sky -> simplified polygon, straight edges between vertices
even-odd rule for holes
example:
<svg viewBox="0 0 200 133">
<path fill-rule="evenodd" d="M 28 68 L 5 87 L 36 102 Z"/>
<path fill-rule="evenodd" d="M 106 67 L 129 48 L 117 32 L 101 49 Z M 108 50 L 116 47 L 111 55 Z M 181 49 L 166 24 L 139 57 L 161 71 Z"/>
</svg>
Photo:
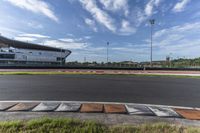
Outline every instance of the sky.
<svg viewBox="0 0 200 133">
<path fill-rule="evenodd" d="M 165 60 L 166 56 L 171 56 L 173 59 L 178 58 L 191 58 L 200 57 L 200 0 L 0 0 L 0 31 L 1 35 L 12 39 L 56 47 L 68 49 L 72 51 L 72 53 L 65 61 L 79 61 L 83 62 L 84 60 L 89 61 L 106 62 L 107 56 L 107 42 L 109 42 L 108 50 L 109 52 L 109 61 L 113 62 L 126 61 L 136 61 L 138 62 L 150 60 L 150 35 L 151 27 L 148 19 L 155 19 L 155 24 L 153 28 L 153 60 Z"/>
</svg>

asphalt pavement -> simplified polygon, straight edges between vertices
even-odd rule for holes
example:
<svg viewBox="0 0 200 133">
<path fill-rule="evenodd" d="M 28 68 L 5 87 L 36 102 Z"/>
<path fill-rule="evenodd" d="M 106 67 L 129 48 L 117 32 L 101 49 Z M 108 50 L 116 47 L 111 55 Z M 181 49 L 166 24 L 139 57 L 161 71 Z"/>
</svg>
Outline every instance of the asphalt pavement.
<svg viewBox="0 0 200 133">
<path fill-rule="evenodd" d="M 119 75 L 0 75 L 0 100 L 40 100 L 73 101 L 88 101 L 111 102 L 121 102 L 136 103 L 153 104 L 170 105 L 185 106 L 196 107 L 200 107 L 200 79 L 186 78 L 160 77 L 154 77 Z"/>
</svg>

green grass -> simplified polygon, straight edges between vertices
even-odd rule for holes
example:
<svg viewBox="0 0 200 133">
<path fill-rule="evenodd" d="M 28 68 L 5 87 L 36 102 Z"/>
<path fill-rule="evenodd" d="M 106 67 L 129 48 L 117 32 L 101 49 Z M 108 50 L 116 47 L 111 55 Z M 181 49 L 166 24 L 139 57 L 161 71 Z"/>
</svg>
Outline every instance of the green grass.
<svg viewBox="0 0 200 133">
<path fill-rule="evenodd" d="M 76 120 L 70 119 L 65 119 L 61 118 L 59 119 L 41 118 L 43 119 L 38 119 L 27 121 L 16 121 L 0 122 L 0 133 L 31 133 L 29 132 L 36 133 L 50 133 L 48 132 L 57 133 L 65 133 L 63 132 L 70 133 L 102 133 L 106 131 L 107 131 L 107 127 L 101 124 L 90 121 L 85 122 L 83 121 Z"/>
<path fill-rule="evenodd" d="M 111 76 L 130 76 L 145 77 L 143 76 L 150 77 L 167 77 L 182 78 L 193 78 L 200 79 L 200 76 L 194 76 L 178 75 L 165 75 L 149 74 L 97 74 L 89 72 L 61 72 L 63 71 L 59 72 L 27 72 L 29 71 L 25 72 L 26 71 L 22 72 L 0 72 L 0 75 L 96 75 Z"/>
<path fill-rule="evenodd" d="M 132 125 L 126 125 L 110 126 L 94 122 L 95 121 L 83 121 L 70 119 L 58 118 L 54 119 L 50 118 L 40 118 L 42 119 L 38 119 L 26 121 L 14 121 L 0 122 L 0 133 L 50 133 L 48 132 L 57 133 L 196 133 L 200 132 L 200 128 L 194 127 L 186 127 L 171 125 L 163 123 L 153 124 L 147 124 L 131 126 Z"/>
<path fill-rule="evenodd" d="M 59 75 L 70 74 L 68 75 L 72 74 L 76 74 L 78 75 L 81 74 L 92 74 L 88 72 L 27 72 L 23 71 L 25 72 L 0 72 L 0 75 Z"/>
</svg>

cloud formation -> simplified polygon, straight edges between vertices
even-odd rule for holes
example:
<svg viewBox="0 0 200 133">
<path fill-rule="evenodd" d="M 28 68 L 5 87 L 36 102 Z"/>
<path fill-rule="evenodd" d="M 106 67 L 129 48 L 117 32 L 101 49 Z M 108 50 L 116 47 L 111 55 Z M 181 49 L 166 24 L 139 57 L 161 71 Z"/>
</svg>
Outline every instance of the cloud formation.
<svg viewBox="0 0 200 133">
<path fill-rule="evenodd" d="M 179 0 L 178 4 L 177 2 L 173 9 L 174 12 L 181 12 L 185 9 L 186 5 L 192 0 Z"/>
<path fill-rule="evenodd" d="M 178 55 L 191 56 L 192 56 L 198 53 L 200 46 L 200 41 L 199 37 L 200 29 L 200 22 L 196 22 L 192 23 L 187 23 L 182 25 L 174 26 L 170 28 L 163 29 L 156 32 L 155 33 L 153 37 L 154 39 L 154 47 L 158 49 L 159 53 L 163 55 L 163 54 L 167 54 L 166 52 L 171 53 L 169 52 L 174 53 Z"/>
<path fill-rule="evenodd" d="M 145 9 L 145 13 L 147 16 L 151 16 L 152 15 L 154 10 L 153 11 L 154 7 L 156 7 L 160 4 L 161 0 L 151 0 L 146 4 Z"/>
<path fill-rule="evenodd" d="M 34 13 L 41 14 L 49 18 L 54 21 L 59 22 L 59 19 L 58 18 L 47 3 L 43 1 L 39 0 L 5 0 L 7 1 L 13 5 L 23 9 L 25 9 Z"/>
<path fill-rule="evenodd" d="M 100 0 L 100 2 L 104 7 L 105 9 L 110 11 L 115 12 L 124 11 L 124 15 L 127 16 L 129 13 L 128 0 Z"/>
<path fill-rule="evenodd" d="M 76 49 L 83 49 L 87 47 L 87 44 L 82 42 L 77 42 L 70 40 L 70 41 L 65 39 L 59 40 L 61 39 L 57 40 L 48 40 L 44 42 L 44 45 L 55 47 L 60 48 L 71 49 L 75 50 Z"/>
<path fill-rule="evenodd" d="M 23 33 L 24 34 L 20 34 L 17 36 L 13 38 L 16 40 L 27 42 L 27 41 L 30 42 L 34 43 L 36 41 L 42 41 L 44 39 L 48 39 L 51 37 L 39 34 L 35 34 Z"/>
<path fill-rule="evenodd" d="M 84 22 L 95 31 L 97 31 L 97 27 L 95 23 L 95 21 L 105 27 L 113 33 L 120 35 L 130 35 L 135 33 L 140 25 L 149 18 L 155 13 L 155 8 L 159 6 L 162 0 L 151 0 L 147 2 L 143 9 L 136 7 L 132 8 L 134 9 L 129 8 L 129 0 L 79 0 L 79 1 L 84 9 L 88 11 L 92 16 L 94 20 L 89 19 L 85 18 Z M 133 15 L 134 13 L 134 15 L 133 19 L 129 17 Z M 119 15 L 119 19 L 115 17 Z M 135 10 L 135 12 L 132 11 Z M 122 14 L 120 13 L 123 12 Z"/>
<path fill-rule="evenodd" d="M 116 30 L 116 28 L 114 24 L 114 20 L 103 10 L 98 7 L 96 3 L 96 0 L 79 0 L 81 3 L 83 7 L 84 8 L 91 14 L 96 21 L 103 25 L 108 29 L 113 32 L 117 31 Z"/>
<path fill-rule="evenodd" d="M 42 38 L 49 38 L 51 37 L 39 34 L 31 34 L 25 33 L 27 34 L 21 34 L 18 36 L 25 37 L 29 37 Z"/>
<path fill-rule="evenodd" d="M 98 31 L 96 25 L 95 26 L 95 21 L 88 18 L 85 18 L 85 22 L 87 25 L 93 29 L 93 31 L 97 32 Z"/>
<path fill-rule="evenodd" d="M 119 34 L 126 35 L 130 35 L 131 33 L 135 33 L 136 31 L 136 29 L 131 26 L 130 22 L 126 20 L 122 20 L 120 32 Z"/>
</svg>

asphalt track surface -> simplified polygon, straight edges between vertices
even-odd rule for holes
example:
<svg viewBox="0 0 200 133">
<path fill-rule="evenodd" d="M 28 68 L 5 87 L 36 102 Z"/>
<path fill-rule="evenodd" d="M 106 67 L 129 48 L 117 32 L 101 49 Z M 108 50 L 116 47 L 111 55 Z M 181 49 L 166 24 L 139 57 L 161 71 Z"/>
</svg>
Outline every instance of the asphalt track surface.
<svg viewBox="0 0 200 133">
<path fill-rule="evenodd" d="M 160 77 L 154 77 L 118 75 L 0 75 L 0 100 L 41 100 L 82 101 L 88 101 L 111 102 L 123 102 L 136 103 L 151 104 L 172 105 L 183 106 L 196 107 L 200 107 L 200 79 L 184 78 Z"/>
</svg>

